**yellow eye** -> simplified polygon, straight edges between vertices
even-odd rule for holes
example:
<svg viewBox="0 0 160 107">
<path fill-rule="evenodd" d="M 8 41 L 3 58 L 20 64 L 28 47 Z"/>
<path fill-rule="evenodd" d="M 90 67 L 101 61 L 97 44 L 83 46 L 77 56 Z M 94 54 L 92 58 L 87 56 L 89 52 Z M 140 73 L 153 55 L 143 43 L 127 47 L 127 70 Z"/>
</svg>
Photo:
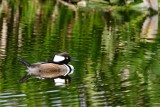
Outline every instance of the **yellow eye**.
<svg viewBox="0 0 160 107">
<path fill-rule="evenodd" d="M 68 57 L 64 57 L 67 59 L 68 59 Z"/>
</svg>

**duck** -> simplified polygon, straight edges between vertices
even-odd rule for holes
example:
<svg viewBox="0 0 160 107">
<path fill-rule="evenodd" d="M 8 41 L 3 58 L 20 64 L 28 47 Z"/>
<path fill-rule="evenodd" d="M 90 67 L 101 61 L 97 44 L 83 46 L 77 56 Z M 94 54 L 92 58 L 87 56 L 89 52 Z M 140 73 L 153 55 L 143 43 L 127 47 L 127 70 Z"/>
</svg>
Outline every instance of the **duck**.
<svg viewBox="0 0 160 107">
<path fill-rule="evenodd" d="M 74 70 L 74 67 L 72 65 L 68 64 L 70 61 L 75 61 L 77 60 L 72 60 L 69 54 L 70 53 L 64 52 L 62 53 L 61 53 L 54 55 L 51 62 L 39 62 L 31 64 L 25 60 L 21 58 L 18 61 L 20 62 L 27 67 L 27 75 L 25 75 L 21 80 L 20 78 L 20 82 L 24 82 L 25 81 L 32 76 L 34 76 L 40 78 L 51 78 L 56 79 L 54 78 L 62 77 L 72 74 Z"/>
</svg>

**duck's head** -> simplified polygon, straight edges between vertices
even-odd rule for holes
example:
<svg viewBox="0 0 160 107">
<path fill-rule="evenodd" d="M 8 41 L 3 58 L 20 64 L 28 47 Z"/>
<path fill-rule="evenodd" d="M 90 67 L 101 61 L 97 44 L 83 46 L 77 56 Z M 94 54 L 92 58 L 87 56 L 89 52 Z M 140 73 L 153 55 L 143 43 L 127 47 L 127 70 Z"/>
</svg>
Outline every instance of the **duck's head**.
<svg viewBox="0 0 160 107">
<path fill-rule="evenodd" d="M 62 52 L 64 53 L 61 53 L 54 55 L 53 59 L 53 63 L 60 64 L 67 64 L 71 61 L 72 61 L 71 57 L 70 56 L 67 52 Z"/>
</svg>

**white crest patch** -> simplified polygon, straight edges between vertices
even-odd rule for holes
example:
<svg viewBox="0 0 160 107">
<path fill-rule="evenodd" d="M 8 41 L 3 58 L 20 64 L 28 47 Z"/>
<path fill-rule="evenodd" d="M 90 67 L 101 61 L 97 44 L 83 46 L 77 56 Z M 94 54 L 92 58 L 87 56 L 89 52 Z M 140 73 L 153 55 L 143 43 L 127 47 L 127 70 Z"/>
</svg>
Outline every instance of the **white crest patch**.
<svg viewBox="0 0 160 107">
<path fill-rule="evenodd" d="M 55 55 L 53 59 L 53 62 L 59 62 L 65 60 L 65 57 L 57 55 Z"/>
</svg>

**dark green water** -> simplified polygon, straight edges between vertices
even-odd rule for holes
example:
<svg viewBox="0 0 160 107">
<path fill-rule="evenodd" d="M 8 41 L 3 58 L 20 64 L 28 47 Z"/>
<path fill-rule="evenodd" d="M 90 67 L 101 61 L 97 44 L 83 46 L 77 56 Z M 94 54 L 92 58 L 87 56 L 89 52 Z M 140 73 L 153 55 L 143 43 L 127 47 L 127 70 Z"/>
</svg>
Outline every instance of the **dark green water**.
<svg viewBox="0 0 160 107">
<path fill-rule="evenodd" d="M 58 3 L 48 0 L 44 2 L 35 1 L 28 0 L 19 2 L 15 0 L 15 2 L 11 1 L 9 2 L 2 0 L 1 5 L 2 9 L 0 13 L 0 107 L 61 107 L 140 107 L 160 107 L 160 47 L 160 34 L 158 31 L 159 20 L 157 15 L 150 16 L 130 10 L 118 10 L 107 12 L 99 10 L 89 9 L 75 12 Z M 17 81 L 26 74 L 26 68 L 18 62 L 18 58 L 23 58 L 32 63 L 50 60 L 52 55 L 65 51 L 70 53 L 73 58 L 80 61 L 70 63 L 74 66 L 75 70 L 71 77 L 71 81 L 69 84 L 61 85 L 56 85 L 51 79 L 40 79 L 32 77 L 26 82 L 21 84 Z"/>
</svg>

